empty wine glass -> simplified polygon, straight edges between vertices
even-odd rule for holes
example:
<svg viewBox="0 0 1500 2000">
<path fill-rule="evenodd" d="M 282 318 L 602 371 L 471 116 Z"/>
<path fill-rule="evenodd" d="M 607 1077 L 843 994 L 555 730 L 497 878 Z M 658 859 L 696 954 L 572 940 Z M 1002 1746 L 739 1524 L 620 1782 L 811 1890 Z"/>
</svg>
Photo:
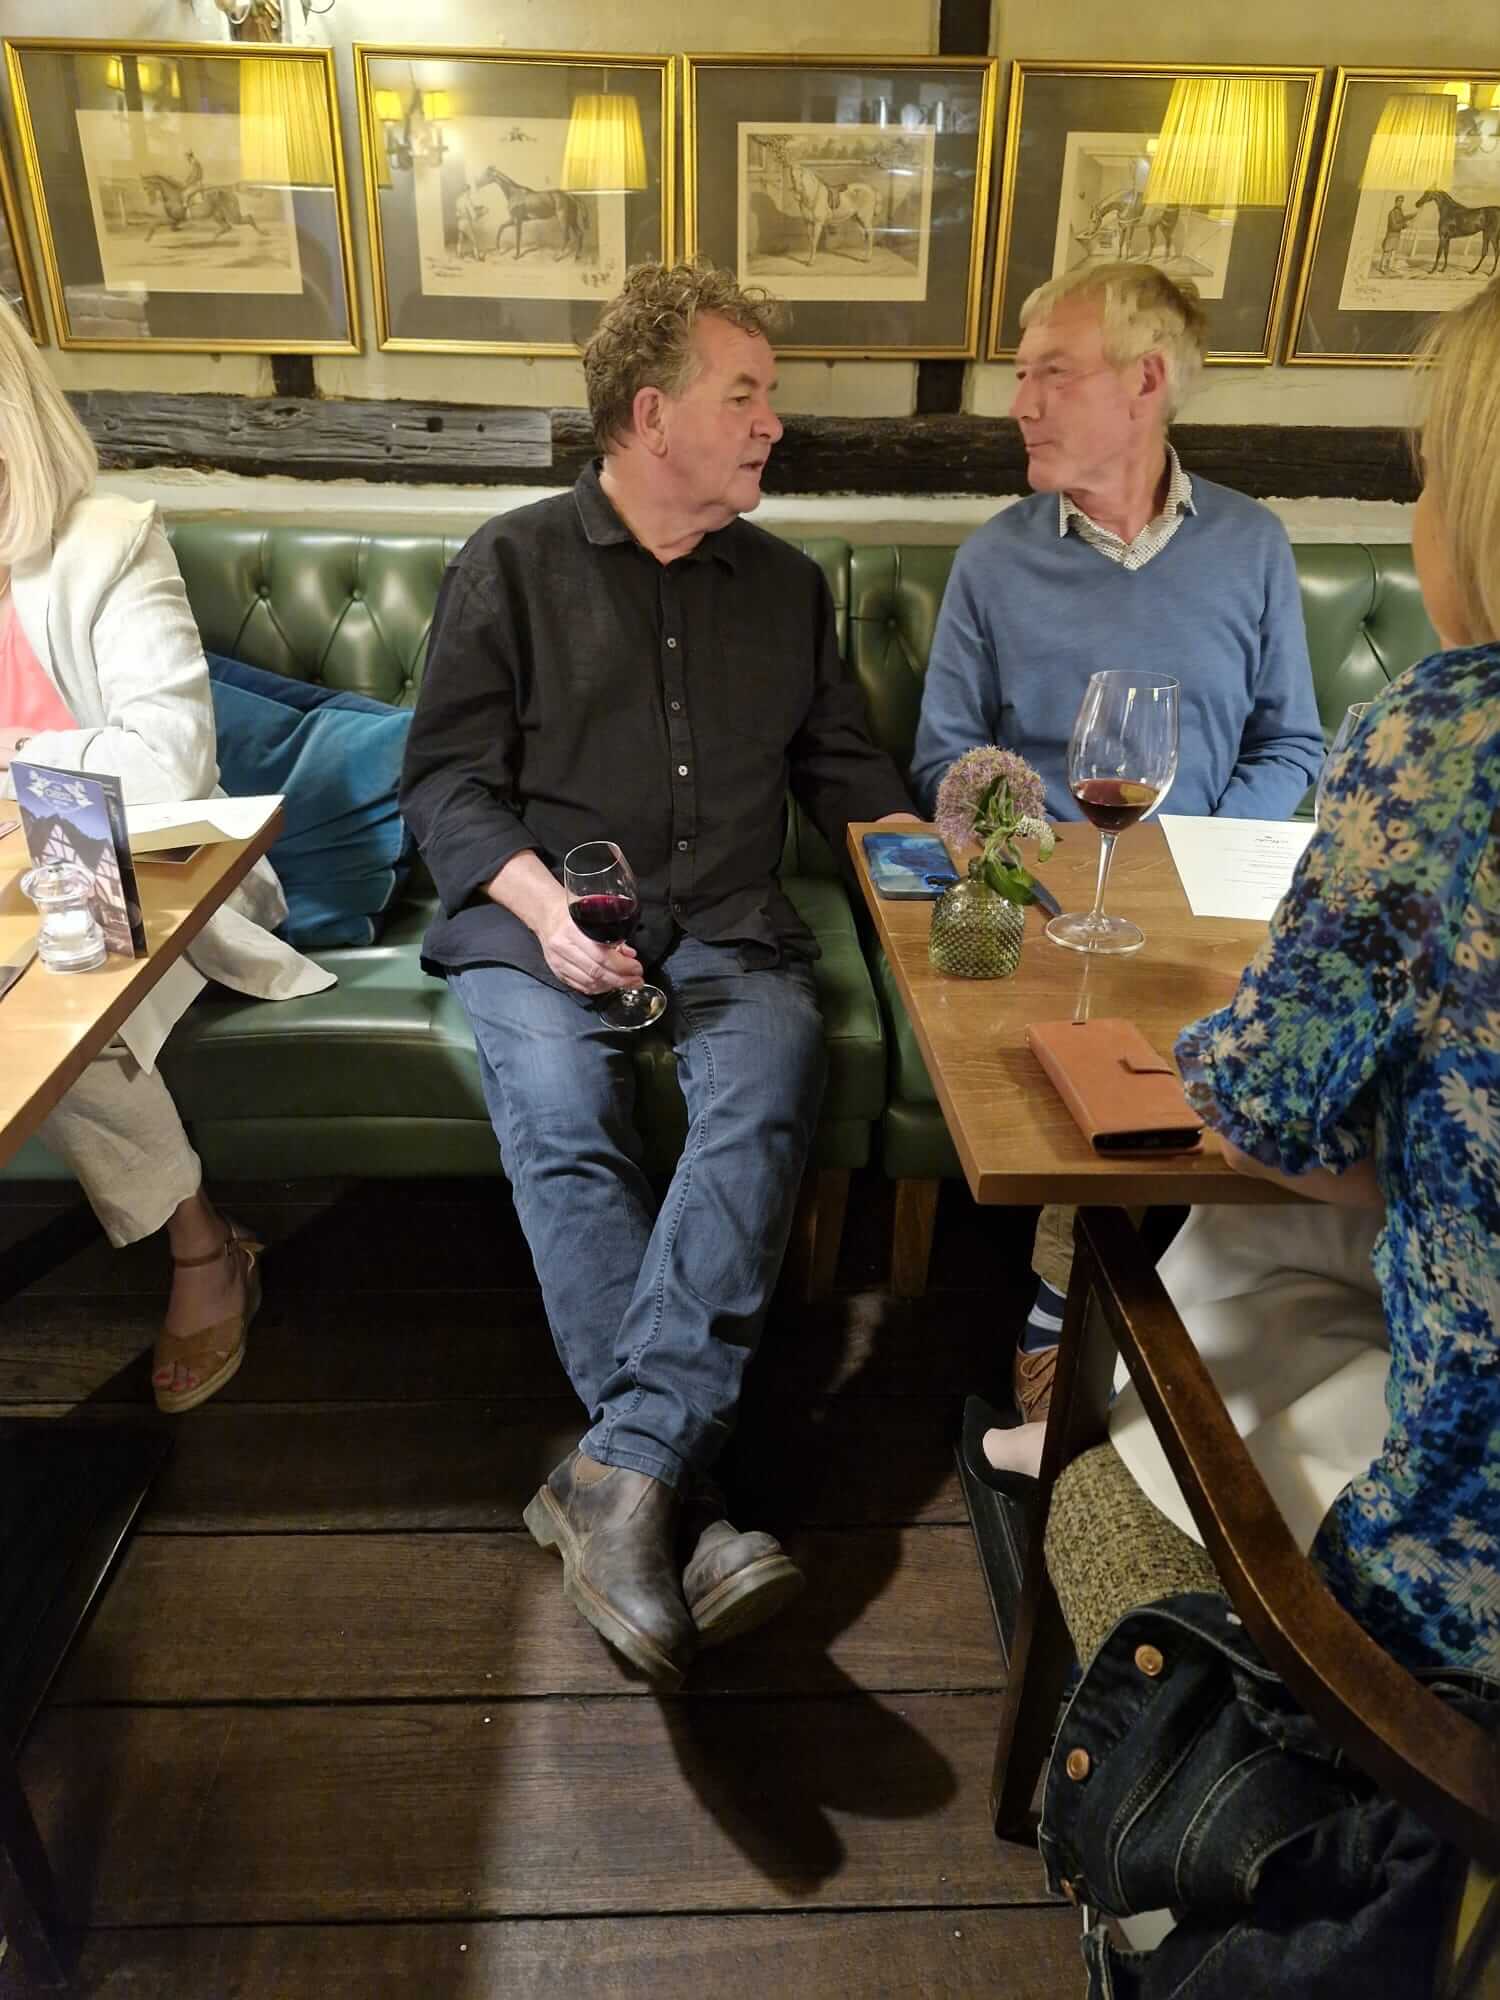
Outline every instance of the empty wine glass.
<svg viewBox="0 0 1500 2000">
<path fill-rule="evenodd" d="M 1330 774 L 1354 735 L 1361 720 L 1373 704 L 1369 701 L 1351 703 L 1345 711 L 1327 751 L 1317 779 L 1315 802 L 1316 823 L 1320 826 L 1325 824 L 1325 792 Z"/>
<path fill-rule="evenodd" d="M 634 873 L 619 847 L 612 840 L 586 842 L 572 848 L 564 859 L 563 883 L 568 896 L 572 920 L 583 934 L 598 943 L 611 946 L 629 944 L 640 915 L 640 896 Z M 597 1010 L 610 1027 L 623 1030 L 642 1029 L 659 1019 L 666 1006 L 665 994 L 656 986 L 645 983 L 602 996 Z"/>
<path fill-rule="evenodd" d="M 1137 951 L 1145 940 L 1143 931 L 1129 920 L 1104 915 L 1103 902 L 1116 836 L 1160 807 L 1175 777 L 1178 756 L 1180 684 L 1174 679 L 1115 670 L 1092 675 L 1076 718 L 1069 749 L 1069 786 L 1082 812 L 1100 831 L 1100 858 L 1093 909 L 1086 913 L 1059 915 L 1046 926 L 1046 935 L 1056 943 L 1080 951 L 1121 954 Z"/>
</svg>

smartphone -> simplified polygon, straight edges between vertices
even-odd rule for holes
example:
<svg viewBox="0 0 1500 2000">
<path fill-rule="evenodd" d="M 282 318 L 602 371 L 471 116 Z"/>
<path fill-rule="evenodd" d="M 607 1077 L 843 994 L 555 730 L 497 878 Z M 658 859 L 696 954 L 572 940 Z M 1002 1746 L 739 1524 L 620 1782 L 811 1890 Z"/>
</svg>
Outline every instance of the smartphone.
<svg viewBox="0 0 1500 2000">
<path fill-rule="evenodd" d="M 882 898 L 934 900 L 959 877 L 942 840 L 930 833 L 876 831 L 863 835 L 863 844 L 872 881 Z"/>
</svg>

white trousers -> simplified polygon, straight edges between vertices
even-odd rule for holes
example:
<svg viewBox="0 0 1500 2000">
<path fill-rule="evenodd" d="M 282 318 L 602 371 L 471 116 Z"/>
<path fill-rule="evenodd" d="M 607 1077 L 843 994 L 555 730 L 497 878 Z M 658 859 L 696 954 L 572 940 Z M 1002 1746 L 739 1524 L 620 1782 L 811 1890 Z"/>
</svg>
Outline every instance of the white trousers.
<svg viewBox="0 0 1500 2000">
<path fill-rule="evenodd" d="M 1366 1470 L 1385 1444 L 1389 1340 L 1370 1256 L 1384 1219 L 1381 1211 L 1307 1203 L 1296 1207 L 1218 1206 L 1196 1207 L 1159 1264 L 1159 1274 L 1289 1528 L 1305 1552 L 1343 1486 Z M 1148 1497 L 1185 1532 L 1202 1541 L 1135 1390 L 1126 1385 L 1115 1401 L 1109 1437 Z"/>
<path fill-rule="evenodd" d="M 40 1139 L 72 1169 L 114 1248 L 155 1233 L 183 1201 L 195 1194 L 202 1183 L 202 1164 L 191 1145 L 165 1082 L 158 1072 L 144 1070 L 121 1042 L 113 1042 L 89 1066 L 38 1130 Z"/>
</svg>

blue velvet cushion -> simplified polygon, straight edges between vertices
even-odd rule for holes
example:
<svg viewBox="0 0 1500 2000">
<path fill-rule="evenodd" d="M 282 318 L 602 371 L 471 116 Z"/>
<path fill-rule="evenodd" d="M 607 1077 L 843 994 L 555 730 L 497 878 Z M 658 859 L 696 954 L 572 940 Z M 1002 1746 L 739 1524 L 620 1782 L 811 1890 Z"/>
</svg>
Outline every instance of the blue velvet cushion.
<svg viewBox="0 0 1500 2000">
<path fill-rule="evenodd" d="M 314 686 L 209 653 L 221 784 L 228 795 L 285 794 L 284 828 L 268 854 L 285 891 L 289 911 L 279 933 L 299 949 L 314 949 L 372 943 L 378 935 L 380 921 L 411 865 L 412 845 L 398 810 L 398 784 L 411 713 L 359 695 Z"/>
</svg>

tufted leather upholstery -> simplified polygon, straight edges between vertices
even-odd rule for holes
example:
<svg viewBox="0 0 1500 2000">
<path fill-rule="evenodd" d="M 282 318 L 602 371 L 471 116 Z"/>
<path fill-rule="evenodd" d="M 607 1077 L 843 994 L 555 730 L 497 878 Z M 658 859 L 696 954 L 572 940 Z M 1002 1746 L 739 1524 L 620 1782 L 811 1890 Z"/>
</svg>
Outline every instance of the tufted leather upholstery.
<svg viewBox="0 0 1500 2000">
<path fill-rule="evenodd" d="M 327 954 L 341 981 L 331 992 L 267 1006 L 224 995 L 201 1002 L 168 1042 L 163 1065 L 211 1174 L 218 1178 L 498 1173 L 467 1022 L 443 985 L 422 973 L 417 957 L 431 897 L 419 880 L 375 946 Z M 435 593 L 460 537 L 353 533 L 314 527 L 179 520 L 170 531 L 206 647 L 292 676 L 410 706 L 420 685 Z M 785 886 L 824 947 L 817 974 L 830 1054 L 830 1077 L 817 1144 L 820 1165 L 847 1168 L 867 1160 L 873 1123 L 882 1117 L 885 1166 L 899 1180 L 957 1173 L 959 1168 L 888 969 L 875 964 L 891 1052 L 837 867 L 818 833 L 790 810 L 783 865 Z M 850 547 L 832 538 L 801 544 L 822 565 L 835 599 L 840 642 L 865 691 L 874 735 L 907 768 L 927 659 L 953 549 L 917 546 Z M 1432 646 L 1407 550 L 1305 545 L 1296 551 L 1321 710 L 1330 730 L 1348 702 L 1372 691 Z M 686 1123 L 670 1048 L 649 1034 L 637 1043 L 639 1114 L 653 1169 L 671 1165 Z M 50 1156 L 31 1146 L 7 1170 L 19 1176 L 59 1172 Z"/>
<path fill-rule="evenodd" d="M 1423 607 L 1409 548 L 1347 544 L 1301 544 L 1294 548 L 1319 711 L 1330 738 L 1349 702 L 1373 697 L 1393 678 L 1437 646 Z M 851 612 L 848 656 L 865 689 L 873 733 L 906 770 L 909 764 L 930 645 L 954 549 L 872 546 L 853 549 L 850 564 Z M 898 1181 L 957 1177 L 962 1173 L 913 1032 L 883 954 L 876 953 L 875 973 L 891 1046 L 890 1098 L 882 1125 L 882 1153 L 887 1172 Z"/>
</svg>

